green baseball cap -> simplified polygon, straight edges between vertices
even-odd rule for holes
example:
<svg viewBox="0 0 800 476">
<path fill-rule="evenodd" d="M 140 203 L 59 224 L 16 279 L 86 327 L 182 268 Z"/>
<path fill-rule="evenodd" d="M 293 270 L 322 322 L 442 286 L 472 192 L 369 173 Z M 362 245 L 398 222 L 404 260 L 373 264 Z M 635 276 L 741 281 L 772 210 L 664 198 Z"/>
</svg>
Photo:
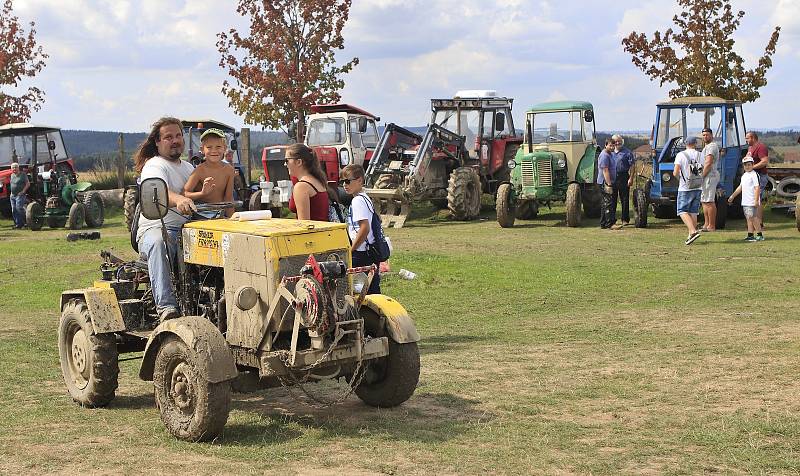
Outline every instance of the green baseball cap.
<svg viewBox="0 0 800 476">
<path fill-rule="evenodd" d="M 205 131 L 204 131 L 200 137 L 201 142 L 205 137 L 206 137 L 210 135 L 214 135 L 220 138 L 225 139 L 226 137 L 225 133 L 221 130 L 217 128 L 210 128 Z"/>
</svg>

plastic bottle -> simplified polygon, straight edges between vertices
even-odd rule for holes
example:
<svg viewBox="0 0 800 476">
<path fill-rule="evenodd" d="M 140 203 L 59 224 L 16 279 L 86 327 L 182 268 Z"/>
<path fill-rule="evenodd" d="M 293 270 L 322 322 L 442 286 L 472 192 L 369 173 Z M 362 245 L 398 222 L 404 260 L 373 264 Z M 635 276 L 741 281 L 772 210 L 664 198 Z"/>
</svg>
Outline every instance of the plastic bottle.
<svg viewBox="0 0 800 476">
<path fill-rule="evenodd" d="M 408 280 L 412 280 L 416 278 L 416 274 L 410 271 L 405 269 L 401 269 L 398 274 L 401 278 Z"/>
</svg>

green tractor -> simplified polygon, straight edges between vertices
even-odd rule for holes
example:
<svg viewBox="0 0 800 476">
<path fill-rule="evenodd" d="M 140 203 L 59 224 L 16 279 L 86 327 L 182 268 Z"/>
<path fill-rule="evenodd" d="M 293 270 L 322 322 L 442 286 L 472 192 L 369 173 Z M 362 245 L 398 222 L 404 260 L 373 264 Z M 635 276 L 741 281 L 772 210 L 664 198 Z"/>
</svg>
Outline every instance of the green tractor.
<svg viewBox="0 0 800 476">
<path fill-rule="evenodd" d="M 511 172 L 509 181 L 498 186 L 496 205 L 497 221 L 504 228 L 513 226 L 515 219 L 534 219 L 543 203 L 550 207 L 551 202 L 564 202 L 566 207 L 566 224 L 571 227 L 580 226 L 582 206 L 586 217 L 595 218 L 600 217 L 600 192 L 595 182 L 599 149 L 596 143 L 593 107 L 590 102 L 570 101 L 560 101 L 538 104 L 527 111 L 525 137 L 515 156 L 507 165 Z"/>
<path fill-rule="evenodd" d="M 68 154 L 59 128 L 25 123 L 0 126 L 0 152 L 7 148 L 13 161 L 19 162 L 22 170 L 28 174 L 31 185 L 27 193 L 29 202 L 26 208 L 26 221 L 32 231 L 40 230 L 45 223 L 52 228 L 61 228 L 66 226 L 71 229 L 80 229 L 84 223 L 90 227 L 101 227 L 104 220 L 104 206 L 102 198 L 96 191 L 89 190 L 93 184 L 86 182 L 78 182 L 73 163 Z"/>
</svg>

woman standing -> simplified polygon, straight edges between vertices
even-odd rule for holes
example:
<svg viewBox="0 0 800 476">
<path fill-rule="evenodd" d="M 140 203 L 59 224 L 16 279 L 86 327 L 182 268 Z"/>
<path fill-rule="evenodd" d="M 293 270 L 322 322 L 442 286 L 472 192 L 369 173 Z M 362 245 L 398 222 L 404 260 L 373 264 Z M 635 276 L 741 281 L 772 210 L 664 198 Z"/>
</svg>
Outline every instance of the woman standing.
<svg viewBox="0 0 800 476">
<path fill-rule="evenodd" d="M 353 164 L 344 168 L 341 173 L 341 182 L 346 192 L 353 197 L 348 213 L 347 222 L 351 242 L 352 266 L 356 267 L 374 265 L 379 266 L 370 255 L 367 250 L 367 243 L 375 243 L 375 238 L 372 231 L 373 203 L 363 191 L 365 170 L 361 165 Z M 380 272 L 376 270 L 367 294 L 380 294 Z"/>
<path fill-rule="evenodd" d="M 312 149 L 300 143 L 295 143 L 288 147 L 285 158 L 289 174 L 298 180 L 293 187 L 289 203 L 289 209 L 296 214 L 298 220 L 307 220 L 328 221 L 329 211 L 329 199 L 334 198 L 327 186 L 327 178 L 321 167 L 318 159 Z"/>
</svg>

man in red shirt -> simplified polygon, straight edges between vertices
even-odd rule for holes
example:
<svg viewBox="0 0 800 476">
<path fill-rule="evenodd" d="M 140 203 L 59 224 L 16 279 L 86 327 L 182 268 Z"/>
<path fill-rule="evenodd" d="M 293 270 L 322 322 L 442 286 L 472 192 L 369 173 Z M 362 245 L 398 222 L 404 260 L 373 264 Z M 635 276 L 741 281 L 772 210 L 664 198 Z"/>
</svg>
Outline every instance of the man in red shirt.
<svg viewBox="0 0 800 476">
<path fill-rule="evenodd" d="M 752 157 L 754 160 L 753 170 L 758 174 L 759 182 L 759 187 L 761 191 L 761 200 L 758 201 L 756 221 L 763 227 L 763 220 L 764 202 L 766 198 L 765 188 L 768 181 L 767 167 L 769 163 L 768 149 L 766 145 L 760 142 L 756 132 L 751 131 L 746 134 L 745 138 L 749 147 L 746 156 Z M 755 238 L 760 241 L 764 239 L 760 232 Z"/>
</svg>

